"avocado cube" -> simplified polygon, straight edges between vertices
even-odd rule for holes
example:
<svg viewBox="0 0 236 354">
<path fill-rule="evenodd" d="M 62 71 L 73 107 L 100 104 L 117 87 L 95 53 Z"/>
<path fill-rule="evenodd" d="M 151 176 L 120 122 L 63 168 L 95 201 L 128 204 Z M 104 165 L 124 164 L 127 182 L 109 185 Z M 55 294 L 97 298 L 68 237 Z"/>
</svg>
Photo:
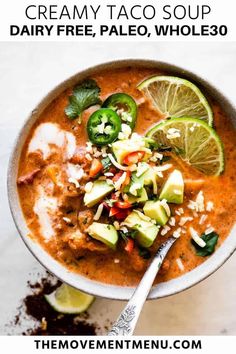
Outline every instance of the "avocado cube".
<svg viewBox="0 0 236 354">
<path fill-rule="evenodd" d="M 153 170 L 154 169 L 149 168 L 144 174 L 143 176 L 144 184 L 145 185 L 152 185 L 153 183 L 154 178 L 157 179 L 157 177 Z"/>
<path fill-rule="evenodd" d="M 172 203 L 179 204 L 183 203 L 184 189 L 184 183 L 183 179 L 182 174 L 179 170 L 174 170 L 169 176 L 162 189 L 159 198 L 160 200 L 165 199 L 167 202 Z"/>
<path fill-rule="evenodd" d="M 159 200 L 157 201 L 147 201 L 144 206 L 143 210 L 145 215 L 157 221 L 158 224 L 163 226 L 164 225 L 167 223 L 168 219 L 167 213 L 166 212 L 163 206 L 161 205 Z"/>
<path fill-rule="evenodd" d="M 118 240 L 118 234 L 116 230 L 113 225 L 106 224 L 95 222 L 94 222 L 89 226 L 88 230 L 88 234 L 93 238 L 97 240 L 102 242 L 109 247 L 114 250 L 116 249 L 116 245 Z"/>
<path fill-rule="evenodd" d="M 129 154 L 133 152 L 140 151 L 145 151 L 145 156 L 143 160 L 147 159 L 152 155 L 151 150 L 143 146 L 143 142 L 141 138 L 139 143 L 139 141 L 133 141 L 130 139 L 126 139 L 124 140 L 119 140 L 113 143 L 112 144 L 112 150 L 115 156 L 118 163 L 122 164 L 124 158 Z"/>
<path fill-rule="evenodd" d="M 134 228 L 135 225 L 142 224 L 140 223 L 145 221 L 139 217 L 141 213 L 140 213 L 135 210 L 133 210 L 126 218 L 124 221 L 124 224 L 131 228 Z M 145 219 L 145 215 L 143 215 L 144 217 Z"/>
<path fill-rule="evenodd" d="M 84 203 L 87 207 L 91 207 L 98 203 L 100 201 L 107 195 L 114 190 L 114 186 L 109 184 L 105 181 L 101 180 L 96 180 L 93 184 L 93 186 L 90 192 L 86 192 L 84 196 Z"/>
<path fill-rule="evenodd" d="M 138 194 L 133 194 L 133 189 L 131 188 L 135 185 L 136 186 L 140 186 L 138 193 L 139 198 L 143 192 L 142 187 L 146 185 L 148 186 L 153 184 L 156 183 L 157 178 L 156 175 L 153 170 L 147 163 L 143 162 L 142 163 L 141 165 L 145 167 L 147 166 L 147 170 L 137 177 L 137 172 L 133 172 L 132 174 L 130 186 L 129 184 L 128 188 L 128 192 L 136 197 L 137 195 Z M 148 199 L 144 200 L 145 201 Z"/>
<path fill-rule="evenodd" d="M 152 220 L 140 212 L 134 210 L 124 221 L 125 226 L 126 225 L 132 229 L 137 231 L 137 234 L 135 238 L 141 246 L 147 248 L 151 246 L 156 238 L 159 230 L 159 226 L 155 225 L 149 220 Z"/>
<path fill-rule="evenodd" d="M 137 234 L 136 238 L 138 242 L 140 245 L 141 246 L 145 248 L 149 248 L 153 243 L 155 240 L 159 230 L 159 228 L 158 226 L 151 223 L 150 224 L 152 225 L 142 225 L 139 227 L 137 227 L 138 234 Z"/>
<path fill-rule="evenodd" d="M 131 204 L 138 203 L 143 203 L 148 200 L 148 196 L 146 191 L 144 187 L 143 189 L 142 187 L 141 192 L 139 197 L 132 196 L 134 195 L 128 195 L 127 201 L 131 203 Z"/>
</svg>

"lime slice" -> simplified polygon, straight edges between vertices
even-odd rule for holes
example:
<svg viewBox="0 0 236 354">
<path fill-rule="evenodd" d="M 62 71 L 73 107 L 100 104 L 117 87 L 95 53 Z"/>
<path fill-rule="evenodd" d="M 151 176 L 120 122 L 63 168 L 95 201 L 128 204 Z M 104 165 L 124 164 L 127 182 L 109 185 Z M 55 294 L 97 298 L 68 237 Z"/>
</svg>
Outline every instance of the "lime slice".
<svg viewBox="0 0 236 354">
<path fill-rule="evenodd" d="M 176 118 L 168 119 L 153 127 L 146 135 L 156 140 L 159 146 L 164 147 L 170 147 L 185 161 L 198 170 L 207 175 L 218 175 L 224 170 L 224 158 L 223 145 L 219 137 L 213 128 L 212 128 L 205 122 L 199 119 L 186 117 L 181 118 Z"/>
<path fill-rule="evenodd" d="M 70 314 L 75 314 L 80 313 L 86 311 L 94 300 L 94 297 L 78 290 L 66 284 L 62 284 L 62 285 L 49 295 L 45 295 L 45 298 L 52 307 L 57 311 L 61 313 Z"/>
<path fill-rule="evenodd" d="M 202 93 L 194 84 L 187 80 L 181 78 L 169 76 L 154 76 L 144 81 L 138 85 L 138 89 L 142 91 L 152 102 L 155 108 L 165 117 L 178 117 L 189 116 L 201 119 L 205 121 L 210 125 L 212 125 L 213 117 L 212 111 L 208 102 Z"/>
</svg>

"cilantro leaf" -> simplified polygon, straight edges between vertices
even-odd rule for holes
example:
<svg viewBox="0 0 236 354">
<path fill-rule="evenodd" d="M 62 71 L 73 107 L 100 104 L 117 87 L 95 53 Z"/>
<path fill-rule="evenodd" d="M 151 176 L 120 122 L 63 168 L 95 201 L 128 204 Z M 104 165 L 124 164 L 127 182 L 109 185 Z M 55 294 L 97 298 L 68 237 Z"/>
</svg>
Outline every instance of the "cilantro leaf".
<svg viewBox="0 0 236 354">
<path fill-rule="evenodd" d="M 73 93 L 69 98 L 69 103 L 67 107 L 65 108 L 65 112 L 69 119 L 73 120 L 74 119 L 79 118 L 79 122 L 81 122 L 81 120 L 82 112 L 88 108 L 92 106 L 97 104 L 101 104 L 101 101 L 99 97 L 100 92 L 100 88 L 97 85 L 96 81 L 92 80 L 93 79 L 88 79 L 83 82 L 74 88 Z"/>
<path fill-rule="evenodd" d="M 130 230 L 127 232 L 126 233 L 121 230 L 118 231 L 119 235 L 120 236 L 127 242 L 129 238 L 135 239 L 135 238 L 137 234 L 137 230 Z"/>
<path fill-rule="evenodd" d="M 151 254 L 149 250 L 145 248 L 140 247 L 139 250 L 139 254 L 142 258 L 147 259 L 151 258 Z"/>
<path fill-rule="evenodd" d="M 128 240 L 128 233 L 126 233 L 121 230 L 119 230 L 118 233 L 120 237 L 122 237 L 123 240 L 127 242 Z"/>
<path fill-rule="evenodd" d="M 206 243 L 205 247 L 200 247 L 200 246 L 196 244 L 196 242 L 192 240 L 192 244 L 193 244 L 196 250 L 196 254 L 203 257 L 211 255 L 215 250 L 215 247 L 218 241 L 219 236 L 216 232 L 212 232 L 208 234 L 202 234 L 201 237 Z"/>
</svg>

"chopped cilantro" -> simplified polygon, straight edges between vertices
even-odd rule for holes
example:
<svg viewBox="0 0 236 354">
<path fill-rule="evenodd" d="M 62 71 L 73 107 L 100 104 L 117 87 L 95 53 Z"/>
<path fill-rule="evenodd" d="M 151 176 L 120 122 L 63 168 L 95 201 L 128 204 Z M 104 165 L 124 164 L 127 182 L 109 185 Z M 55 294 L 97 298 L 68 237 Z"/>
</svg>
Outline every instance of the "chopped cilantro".
<svg viewBox="0 0 236 354">
<path fill-rule="evenodd" d="M 129 236 L 134 239 L 135 239 L 138 231 L 136 230 L 132 230 L 130 231 L 129 232 Z"/>
<path fill-rule="evenodd" d="M 164 156 L 163 157 L 160 161 L 161 166 L 164 162 L 165 162 L 169 161 L 171 158 L 171 156 L 166 156 L 168 155 Z"/>
<path fill-rule="evenodd" d="M 108 156 L 104 158 L 101 160 L 101 162 L 103 166 L 103 171 L 106 172 L 107 172 L 112 164 L 109 157 Z"/>
<path fill-rule="evenodd" d="M 114 201 L 111 199 L 105 199 L 105 202 L 108 206 L 109 207 L 111 208 L 114 204 Z"/>
<path fill-rule="evenodd" d="M 128 241 L 128 233 L 126 233 L 121 230 L 118 231 L 120 237 L 122 237 L 124 241 Z"/>
<path fill-rule="evenodd" d="M 218 241 L 219 236 L 216 232 L 212 232 L 208 234 L 202 234 L 201 237 L 206 243 L 205 247 L 201 247 L 193 240 L 192 239 L 192 244 L 193 244 L 196 250 L 196 254 L 203 257 L 211 255 L 215 250 L 215 247 Z"/>
<path fill-rule="evenodd" d="M 127 242 L 129 238 L 135 239 L 137 232 L 137 230 L 129 230 L 128 232 L 124 232 L 121 230 L 118 231 L 119 235 L 120 236 Z"/>
<path fill-rule="evenodd" d="M 79 123 L 81 123 L 82 112 L 88 108 L 92 106 L 97 104 L 101 104 L 101 101 L 99 97 L 100 89 L 97 85 L 96 81 L 92 80 L 93 79 L 89 79 L 84 81 L 80 84 L 74 88 L 73 93 L 69 98 L 69 103 L 67 107 L 65 108 L 65 112 L 69 119 L 73 120 L 74 119 L 79 118 Z"/>
<path fill-rule="evenodd" d="M 140 247 L 139 250 L 139 254 L 142 258 L 147 259 L 149 259 L 151 256 L 151 254 L 149 250 L 145 248 Z"/>
</svg>

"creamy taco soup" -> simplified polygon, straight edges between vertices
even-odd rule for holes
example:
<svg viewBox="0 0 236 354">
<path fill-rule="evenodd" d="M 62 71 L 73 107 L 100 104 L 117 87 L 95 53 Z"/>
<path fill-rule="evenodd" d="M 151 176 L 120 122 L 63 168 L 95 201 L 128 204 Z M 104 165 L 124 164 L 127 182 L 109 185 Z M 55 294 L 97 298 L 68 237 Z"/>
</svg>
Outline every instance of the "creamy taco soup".
<svg viewBox="0 0 236 354">
<path fill-rule="evenodd" d="M 157 277 L 156 282 L 169 280 L 190 271 L 210 257 L 226 238 L 235 220 L 236 210 L 235 180 L 236 158 L 236 135 L 229 118 L 213 97 L 206 97 L 193 83 L 152 69 L 128 67 L 101 71 L 62 93 L 45 109 L 32 128 L 21 153 L 17 183 L 22 209 L 32 237 L 56 259 L 72 271 L 101 282 L 126 286 L 137 284 L 160 244 L 172 235 L 178 239 L 168 254 Z"/>
</svg>

